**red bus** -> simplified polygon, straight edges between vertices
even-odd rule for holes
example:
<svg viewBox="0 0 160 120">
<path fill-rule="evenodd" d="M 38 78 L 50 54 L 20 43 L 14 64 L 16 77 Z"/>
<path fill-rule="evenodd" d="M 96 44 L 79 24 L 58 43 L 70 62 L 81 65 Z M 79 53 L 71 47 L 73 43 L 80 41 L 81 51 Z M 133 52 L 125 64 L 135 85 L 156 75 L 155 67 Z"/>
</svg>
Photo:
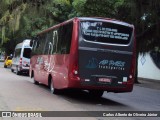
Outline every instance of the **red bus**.
<svg viewBox="0 0 160 120">
<path fill-rule="evenodd" d="M 78 17 L 64 22 L 47 29 L 37 34 L 36 38 L 29 43 L 33 47 L 30 68 L 30 76 L 34 81 L 35 84 L 41 83 L 50 87 L 51 93 L 56 93 L 58 90 L 68 88 L 75 88 L 84 90 L 88 90 L 90 94 L 97 96 L 102 96 L 104 91 L 119 93 L 120 92 L 131 92 L 133 88 L 134 81 L 135 67 L 135 45 L 134 26 L 124 22 L 116 20 L 105 18 Z"/>
</svg>

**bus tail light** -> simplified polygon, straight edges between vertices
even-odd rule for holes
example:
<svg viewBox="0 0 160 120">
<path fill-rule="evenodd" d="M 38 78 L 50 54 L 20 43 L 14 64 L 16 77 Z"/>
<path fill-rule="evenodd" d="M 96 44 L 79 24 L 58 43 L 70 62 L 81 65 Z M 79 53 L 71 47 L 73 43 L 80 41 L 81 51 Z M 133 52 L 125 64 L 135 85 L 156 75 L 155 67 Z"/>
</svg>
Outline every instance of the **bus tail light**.
<svg viewBox="0 0 160 120">
<path fill-rule="evenodd" d="M 130 72 L 129 79 L 127 83 L 129 84 L 133 84 L 134 83 L 135 73 L 135 62 L 136 64 L 135 59 L 133 59 L 132 62 L 131 69 L 130 67 Z"/>
<path fill-rule="evenodd" d="M 73 68 L 72 72 L 76 77 L 78 74 L 78 66 L 76 64 Z"/>
<path fill-rule="evenodd" d="M 71 70 L 70 79 L 75 80 L 80 80 L 79 73 L 78 67 L 79 69 L 77 60 L 75 60 L 74 63 L 73 65 L 72 63 L 73 67 L 72 65 Z"/>
<path fill-rule="evenodd" d="M 72 68 L 72 74 L 75 76 L 77 76 L 79 72 L 78 69 L 78 58 L 76 57 L 72 65 L 73 65 Z M 77 56 L 77 53 L 76 54 Z"/>
<path fill-rule="evenodd" d="M 78 71 L 77 70 L 73 70 L 73 72 L 76 76 L 78 73 Z"/>
</svg>

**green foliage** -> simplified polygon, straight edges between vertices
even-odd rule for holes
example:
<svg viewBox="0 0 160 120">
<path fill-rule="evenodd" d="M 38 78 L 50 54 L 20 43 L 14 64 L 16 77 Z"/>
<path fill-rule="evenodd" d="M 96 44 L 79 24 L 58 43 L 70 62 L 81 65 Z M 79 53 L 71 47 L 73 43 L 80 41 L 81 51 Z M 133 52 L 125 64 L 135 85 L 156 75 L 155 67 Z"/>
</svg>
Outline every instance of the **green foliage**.
<svg viewBox="0 0 160 120">
<path fill-rule="evenodd" d="M 49 1 L 47 5 L 46 3 L 46 7 L 45 7 L 48 17 L 54 20 L 56 24 L 58 21 L 58 23 L 63 21 L 67 19 L 69 19 L 69 17 L 68 17 L 72 10 L 72 5 L 70 1 L 68 0 L 54 0 L 54 1 L 52 0 L 50 3 Z"/>
<path fill-rule="evenodd" d="M 0 33 L 1 45 L 9 40 L 13 40 L 19 39 L 30 38 L 35 35 L 39 32 L 53 25 L 64 21 L 74 17 L 85 16 L 113 18 L 128 22 L 135 25 L 137 37 L 137 44 L 139 51 L 144 52 L 148 51 L 156 47 L 160 47 L 160 29 L 159 31 L 160 25 L 160 0 L 0 0 Z"/>
<path fill-rule="evenodd" d="M 113 1 L 109 0 L 100 0 L 102 1 L 96 0 L 79 0 L 81 1 L 75 0 L 73 3 L 73 5 L 78 14 L 78 15 L 85 16 L 90 16 L 105 17 L 115 17 L 115 16 L 117 12 L 117 8 L 121 5 L 122 5 L 124 1 L 122 0 L 113 0 L 115 1 L 111 0 Z"/>
<path fill-rule="evenodd" d="M 74 0 L 72 4 L 74 9 L 74 12 L 69 16 L 83 16 L 83 11 L 85 11 L 84 8 L 85 5 L 87 0 Z"/>
<path fill-rule="evenodd" d="M 1 0 L 6 3 L 5 4 L 9 5 L 13 3 L 15 0 Z"/>
<path fill-rule="evenodd" d="M 5 39 L 5 26 L 3 26 L 2 29 L 2 36 L 1 34 L 2 39 L 1 43 L 3 44 L 3 40 Z"/>
</svg>

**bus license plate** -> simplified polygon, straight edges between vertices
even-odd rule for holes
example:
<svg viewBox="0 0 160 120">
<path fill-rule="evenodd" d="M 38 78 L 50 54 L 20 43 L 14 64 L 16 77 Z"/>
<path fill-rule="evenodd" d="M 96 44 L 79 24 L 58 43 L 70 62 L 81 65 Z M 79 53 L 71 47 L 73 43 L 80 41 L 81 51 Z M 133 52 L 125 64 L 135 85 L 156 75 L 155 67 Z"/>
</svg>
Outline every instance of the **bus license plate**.
<svg viewBox="0 0 160 120">
<path fill-rule="evenodd" d="M 107 83 L 111 83 L 112 80 L 109 78 L 99 78 L 99 82 Z"/>
</svg>

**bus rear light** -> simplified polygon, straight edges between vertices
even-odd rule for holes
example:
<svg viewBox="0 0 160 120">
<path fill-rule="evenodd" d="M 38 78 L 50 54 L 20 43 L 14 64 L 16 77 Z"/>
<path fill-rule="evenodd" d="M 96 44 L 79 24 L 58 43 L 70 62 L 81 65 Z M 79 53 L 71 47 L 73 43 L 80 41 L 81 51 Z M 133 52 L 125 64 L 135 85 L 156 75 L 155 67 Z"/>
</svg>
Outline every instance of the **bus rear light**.
<svg viewBox="0 0 160 120">
<path fill-rule="evenodd" d="M 78 75 L 78 67 L 76 66 L 74 66 L 72 71 L 74 75 Z"/>
<path fill-rule="evenodd" d="M 132 75 L 130 75 L 129 78 L 132 79 Z"/>
<path fill-rule="evenodd" d="M 86 79 L 83 81 L 87 82 L 90 82 L 90 79 Z"/>
<path fill-rule="evenodd" d="M 76 64 L 74 67 L 73 65 L 72 71 L 70 75 L 71 79 L 78 80 L 80 80 L 79 76 L 78 67 Z"/>
<path fill-rule="evenodd" d="M 118 84 L 122 84 L 122 82 L 118 81 Z"/>
<path fill-rule="evenodd" d="M 72 69 L 72 72 L 74 75 L 78 75 L 78 66 L 79 65 L 75 64 Z M 76 63 L 77 63 L 77 62 L 76 61 Z"/>
<path fill-rule="evenodd" d="M 72 72 L 76 75 L 79 73 L 77 72 L 79 71 L 75 70 Z"/>
</svg>

